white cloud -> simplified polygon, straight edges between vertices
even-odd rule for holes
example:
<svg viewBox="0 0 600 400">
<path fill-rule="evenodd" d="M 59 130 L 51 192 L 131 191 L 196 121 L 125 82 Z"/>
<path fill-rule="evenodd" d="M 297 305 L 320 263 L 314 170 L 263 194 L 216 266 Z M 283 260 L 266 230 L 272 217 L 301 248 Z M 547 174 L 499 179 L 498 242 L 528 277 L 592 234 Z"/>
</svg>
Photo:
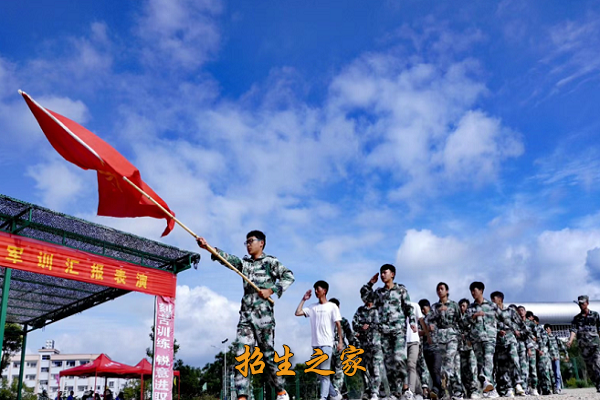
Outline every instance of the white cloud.
<svg viewBox="0 0 600 400">
<path fill-rule="evenodd" d="M 541 61 L 553 65 L 550 72 L 557 77 L 556 87 L 560 87 L 576 81 L 586 80 L 590 78 L 598 78 L 600 71 L 600 58 L 596 50 L 600 44 L 600 24 L 596 15 L 593 13 L 582 20 L 576 21 L 569 20 L 563 21 L 550 28 L 550 38 L 553 48 L 548 56 Z"/>
<path fill-rule="evenodd" d="M 229 344 L 235 340 L 235 329 L 238 319 L 239 303 L 232 301 L 204 286 L 197 286 L 192 288 L 186 285 L 177 287 L 176 314 L 176 337 L 181 346 L 181 354 L 177 355 L 187 362 L 205 359 L 221 350 L 210 346 L 220 346 L 220 341 L 229 337 Z"/>
<path fill-rule="evenodd" d="M 164 68 L 175 70 L 179 68 L 194 69 L 201 66 L 212 57 L 219 45 L 221 36 L 215 19 L 222 11 L 223 6 L 220 0 L 204 0 L 200 1 L 184 0 L 150 0 L 145 2 L 143 14 L 139 20 L 137 31 L 145 46 L 142 50 L 143 57 L 150 66 L 160 65 Z M 165 65 L 165 60 L 169 60 L 168 65 Z"/>
<path fill-rule="evenodd" d="M 397 182 L 396 198 L 410 201 L 415 197 L 437 194 L 442 184 L 446 191 L 464 180 L 477 184 L 496 181 L 502 161 L 522 154 L 522 143 L 518 135 L 501 125 L 500 121 L 472 109 L 476 99 L 485 93 L 485 86 L 470 77 L 479 67 L 471 60 L 452 64 L 445 68 L 423 63 L 411 64 L 391 56 L 380 54 L 369 54 L 354 62 L 332 81 L 330 107 L 343 113 L 362 112 L 374 122 L 361 124 L 358 130 L 363 141 L 374 149 L 367 154 L 367 165 L 392 174 Z"/>
<path fill-rule="evenodd" d="M 443 164 L 448 177 L 455 181 L 463 180 L 481 184 L 491 180 L 495 180 L 500 168 L 499 163 L 506 158 L 520 156 L 523 152 L 523 145 L 519 137 L 509 131 L 503 131 L 499 120 L 490 118 L 480 111 L 469 111 L 458 122 L 456 130 L 449 135 L 443 153 Z"/>
<path fill-rule="evenodd" d="M 92 193 L 91 187 L 95 176 L 94 172 L 84 171 L 73 165 L 58 157 L 50 157 L 49 161 L 34 165 L 28 168 L 28 176 L 34 179 L 36 192 L 40 198 L 43 205 L 56 210 L 67 211 L 67 206 L 75 204 L 82 195 Z"/>
<path fill-rule="evenodd" d="M 419 296 L 435 297 L 435 285 L 442 280 L 449 284 L 454 297 L 468 297 L 468 285 L 475 280 L 483 281 L 487 287 L 486 291 L 501 290 L 513 301 L 568 301 L 578 294 L 586 293 L 593 297 L 599 296 L 600 292 L 590 277 L 598 276 L 597 253 L 600 246 L 600 232 L 595 229 L 580 230 L 574 229 L 565 229 L 557 231 L 544 231 L 531 236 L 523 231 L 518 237 L 509 238 L 505 236 L 505 229 L 492 228 L 485 233 L 459 238 L 452 236 L 440 237 L 428 230 L 408 230 L 398 250 L 396 266 L 403 273 L 408 272 L 407 287 Z"/>
</svg>

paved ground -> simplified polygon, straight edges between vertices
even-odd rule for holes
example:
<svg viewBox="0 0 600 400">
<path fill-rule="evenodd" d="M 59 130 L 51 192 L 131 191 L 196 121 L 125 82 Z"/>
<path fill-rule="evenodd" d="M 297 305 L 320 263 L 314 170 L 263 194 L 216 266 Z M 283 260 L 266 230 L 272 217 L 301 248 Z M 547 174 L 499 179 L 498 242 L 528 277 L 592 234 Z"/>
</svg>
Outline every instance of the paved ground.
<svg viewBox="0 0 600 400">
<path fill-rule="evenodd" d="M 569 399 L 576 400 L 600 399 L 600 393 L 597 393 L 595 388 L 587 388 L 583 389 L 563 389 L 562 394 L 557 395 L 539 396 L 538 399 L 541 400 L 565 400 Z"/>
<path fill-rule="evenodd" d="M 524 399 L 531 400 L 600 400 L 600 393 L 597 393 L 595 388 L 585 388 L 583 389 L 563 389 L 562 393 L 557 395 L 537 396 L 515 397 L 514 400 Z M 508 398 L 500 397 L 497 399 L 500 400 L 506 399 Z M 486 400 L 488 399 L 482 398 L 480 400 Z M 415 397 L 420 398 L 420 395 Z"/>
</svg>

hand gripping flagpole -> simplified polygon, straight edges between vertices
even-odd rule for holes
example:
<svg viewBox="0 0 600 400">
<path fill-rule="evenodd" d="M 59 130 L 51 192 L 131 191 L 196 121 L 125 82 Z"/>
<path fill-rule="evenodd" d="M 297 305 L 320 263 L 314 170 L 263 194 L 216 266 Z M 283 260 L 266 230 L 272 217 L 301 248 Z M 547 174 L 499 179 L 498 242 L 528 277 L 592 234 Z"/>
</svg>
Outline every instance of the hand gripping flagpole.
<svg viewBox="0 0 600 400">
<path fill-rule="evenodd" d="M 129 184 L 153 203 L 167 215 L 171 218 L 179 225 L 197 240 L 199 236 L 193 232 L 193 231 L 180 221 L 170 212 L 161 205 L 154 199 L 143 190 L 130 180 L 127 177 L 123 176 L 123 180 Z M 207 247 L 206 250 L 219 260 L 221 263 L 236 273 L 241 277 L 253 288 L 259 293 L 261 289 L 259 288 L 242 273 L 217 252 L 216 249 L 211 246 L 207 243 Z M 274 300 L 270 297 L 266 299 L 274 305 Z"/>
</svg>

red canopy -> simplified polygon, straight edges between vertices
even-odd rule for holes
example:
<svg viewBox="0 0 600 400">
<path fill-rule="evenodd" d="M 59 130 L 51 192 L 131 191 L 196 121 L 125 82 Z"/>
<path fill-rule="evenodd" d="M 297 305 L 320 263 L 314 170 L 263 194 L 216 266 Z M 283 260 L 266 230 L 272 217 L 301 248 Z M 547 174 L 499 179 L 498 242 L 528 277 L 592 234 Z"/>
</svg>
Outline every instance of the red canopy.
<svg viewBox="0 0 600 400">
<path fill-rule="evenodd" d="M 137 371 L 135 367 L 131 366 L 111 360 L 107 355 L 102 354 L 93 361 L 83 365 L 60 371 L 58 376 L 89 376 L 112 377 L 123 377 L 123 375 L 131 374 L 133 375 Z"/>
<path fill-rule="evenodd" d="M 140 362 L 133 367 L 135 372 L 130 373 L 132 374 L 126 374 L 129 376 L 126 376 L 132 378 L 139 377 L 140 375 L 147 376 L 151 376 L 152 374 L 152 364 L 145 358 L 143 358 Z M 180 376 L 180 372 L 176 370 L 173 371 L 175 377 L 176 376 Z"/>
</svg>

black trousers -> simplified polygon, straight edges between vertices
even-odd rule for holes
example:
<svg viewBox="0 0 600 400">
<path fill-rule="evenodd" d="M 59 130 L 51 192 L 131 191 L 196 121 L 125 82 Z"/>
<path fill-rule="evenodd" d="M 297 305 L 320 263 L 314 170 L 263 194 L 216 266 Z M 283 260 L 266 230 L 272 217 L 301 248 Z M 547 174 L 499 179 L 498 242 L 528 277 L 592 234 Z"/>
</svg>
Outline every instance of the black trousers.
<svg viewBox="0 0 600 400">
<path fill-rule="evenodd" d="M 441 382 L 441 368 L 442 358 L 440 352 L 436 349 L 424 348 L 424 357 L 431 376 L 433 386 L 432 390 L 437 394 L 442 393 Z"/>
</svg>

